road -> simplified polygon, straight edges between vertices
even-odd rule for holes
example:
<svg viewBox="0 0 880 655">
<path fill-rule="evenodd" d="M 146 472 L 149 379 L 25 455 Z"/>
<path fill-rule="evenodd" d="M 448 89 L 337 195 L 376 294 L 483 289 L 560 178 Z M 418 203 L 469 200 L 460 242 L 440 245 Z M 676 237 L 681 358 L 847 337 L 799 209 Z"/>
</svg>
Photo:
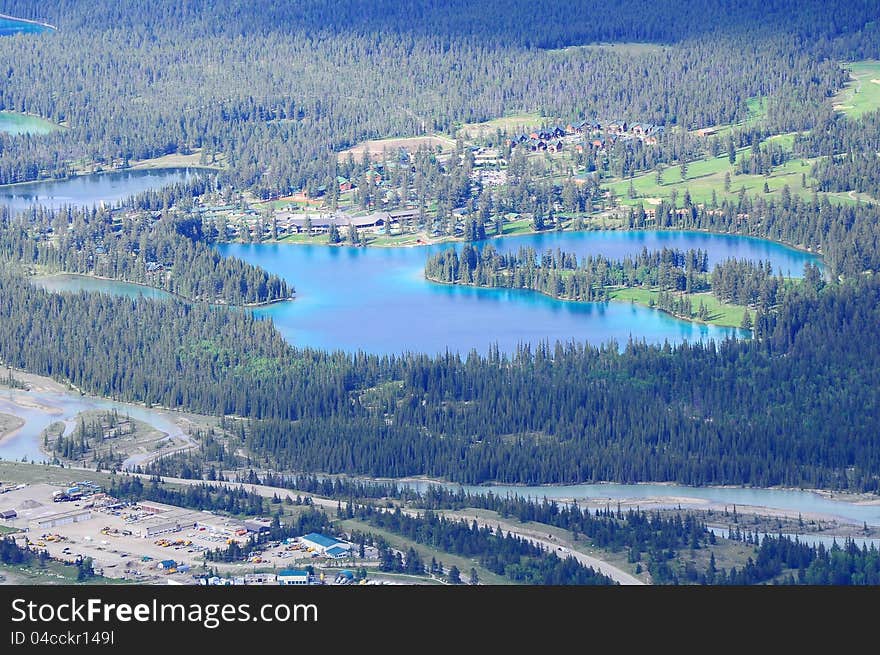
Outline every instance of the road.
<svg viewBox="0 0 880 655">
<path fill-rule="evenodd" d="M 484 519 L 468 515 L 467 520 L 477 520 L 478 524 L 492 528 L 497 525 L 514 535 L 562 555 L 570 555 L 585 566 L 590 566 L 611 578 L 622 585 L 644 585 L 645 583 L 627 572 L 605 561 L 578 551 L 570 547 L 569 543 L 559 541 L 552 538 L 539 537 L 534 531 L 502 522 L 495 521 L 491 524 Z M 224 481 L 211 481 L 168 477 L 162 476 L 165 482 L 177 484 L 194 485 L 206 484 L 213 486 L 241 486 L 247 491 L 255 493 L 263 497 L 273 498 L 276 494 L 281 498 L 294 492 L 289 489 L 255 484 Z M 312 500 L 314 505 L 335 511 L 338 504 L 336 500 L 318 497 L 312 494 L 307 494 Z M 143 474 L 131 474 L 146 478 L 151 477 Z M 564 552 L 559 550 L 560 545 L 565 548 Z M 406 510 L 414 515 L 416 511 Z"/>
<path fill-rule="evenodd" d="M 551 536 L 544 537 L 542 533 L 499 520 L 494 520 L 490 522 L 483 518 L 463 512 L 456 512 L 455 517 L 464 518 L 470 522 L 474 520 L 482 527 L 489 527 L 493 529 L 498 525 L 505 531 L 552 551 L 563 557 L 570 555 L 583 565 L 592 567 L 622 585 L 644 585 L 645 583 L 622 569 L 596 557 L 575 550 L 569 542 L 560 540 Z"/>
</svg>

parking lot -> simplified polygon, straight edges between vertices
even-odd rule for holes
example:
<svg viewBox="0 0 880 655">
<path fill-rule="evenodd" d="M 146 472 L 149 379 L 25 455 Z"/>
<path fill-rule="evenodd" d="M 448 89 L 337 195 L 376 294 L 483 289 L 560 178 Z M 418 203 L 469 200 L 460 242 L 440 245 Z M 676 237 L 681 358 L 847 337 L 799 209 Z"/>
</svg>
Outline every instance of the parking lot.
<svg viewBox="0 0 880 655">
<path fill-rule="evenodd" d="M 205 511 L 190 510 L 153 502 L 126 504 L 98 492 L 75 501 L 53 502 L 53 495 L 57 494 L 59 486 L 39 483 L 14 487 L 0 495 L 0 510 L 15 510 L 17 516 L 0 524 L 21 530 L 19 539 L 28 541 L 33 546 L 46 549 L 53 558 L 72 562 L 81 556 L 93 558 L 95 571 L 107 577 L 128 579 L 148 583 L 174 581 L 191 583 L 193 574 L 203 572 L 205 550 L 224 549 L 234 540 L 244 543 L 249 537 L 241 521 Z M 226 563 L 209 561 L 208 566 L 222 575 L 238 576 L 261 570 L 296 568 L 312 565 L 334 569 L 351 565 L 348 558 L 333 561 L 310 552 L 294 538 L 281 542 L 272 542 L 245 561 Z M 377 554 L 374 548 L 367 548 L 366 558 L 375 560 Z M 174 565 L 166 567 L 162 563 L 173 559 Z"/>
</svg>

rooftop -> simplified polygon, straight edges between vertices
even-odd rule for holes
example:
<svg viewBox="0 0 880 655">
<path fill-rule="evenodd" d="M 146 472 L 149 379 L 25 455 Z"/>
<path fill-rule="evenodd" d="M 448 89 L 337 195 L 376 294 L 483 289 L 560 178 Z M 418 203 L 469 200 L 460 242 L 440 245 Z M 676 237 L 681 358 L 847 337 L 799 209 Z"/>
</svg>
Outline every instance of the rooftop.
<svg viewBox="0 0 880 655">
<path fill-rule="evenodd" d="M 306 577 L 309 575 L 307 570 L 301 570 L 285 569 L 279 571 L 277 575 L 279 577 Z"/>
<path fill-rule="evenodd" d="M 309 533 L 301 538 L 326 548 L 329 548 L 341 543 L 341 542 L 332 537 L 317 533 Z"/>
</svg>

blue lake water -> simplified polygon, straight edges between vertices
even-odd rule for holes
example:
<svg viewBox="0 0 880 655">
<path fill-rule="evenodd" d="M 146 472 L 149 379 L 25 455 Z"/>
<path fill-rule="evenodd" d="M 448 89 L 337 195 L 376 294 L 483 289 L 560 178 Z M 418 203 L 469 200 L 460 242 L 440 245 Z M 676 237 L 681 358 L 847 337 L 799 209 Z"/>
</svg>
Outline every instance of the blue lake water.
<svg viewBox="0 0 880 655">
<path fill-rule="evenodd" d="M 44 181 L 21 184 L 0 186 L 0 206 L 5 205 L 15 212 L 22 211 L 37 205 L 55 209 L 66 206 L 85 207 L 97 206 L 102 202 L 111 205 L 148 190 L 154 190 L 183 181 L 196 174 L 192 169 L 177 168 L 143 169 L 111 172 L 73 177 L 69 179 L 54 181 Z"/>
<path fill-rule="evenodd" d="M 114 280 L 107 280 L 88 276 L 72 274 L 56 274 L 31 278 L 32 283 L 48 291 L 57 292 L 77 292 L 81 291 L 103 293 L 131 298 L 144 297 L 158 299 L 168 299 L 174 297 L 163 290 L 136 284 Z"/>
<path fill-rule="evenodd" d="M 8 36 L 18 34 L 33 34 L 48 31 L 52 29 L 48 26 L 21 20 L 17 20 L 13 18 L 0 15 L 0 36 Z"/>
<path fill-rule="evenodd" d="M 329 247 L 320 243 L 316 245 L 258 244 L 221 244 L 219 250 L 265 268 L 296 285 L 296 300 L 255 310 L 258 315 L 270 317 L 288 341 L 295 345 L 386 354 L 413 351 L 435 354 L 448 350 L 466 353 L 472 349 L 485 353 L 492 344 L 509 353 L 521 343 L 587 341 L 597 345 L 614 339 L 623 347 L 629 338 L 655 343 L 673 343 L 748 334 L 742 330 L 710 326 L 678 320 L 662 312 L 626 302 L 590 303 L 563 302 L 526 290 L 488 289 L 441 285 L 423 279 L 424 259 L 450 245 L 403 248 Z M 553 233 L 492 239 L 494 248 L 512 252 L 525 245 L 541 250 L 560 248 L 581 256 L 591 253 L 617 258 L 638 253 L 643 248 L 702 248 L 709 253 L 710 266 L 729 257 L 768 260 L 785 274 L 800 275 L 806 261 L 818 261 L 815 256 L 760 239 L 695 232 L 646 231 L 635 232 L 599 231 Z"/>
</svg>

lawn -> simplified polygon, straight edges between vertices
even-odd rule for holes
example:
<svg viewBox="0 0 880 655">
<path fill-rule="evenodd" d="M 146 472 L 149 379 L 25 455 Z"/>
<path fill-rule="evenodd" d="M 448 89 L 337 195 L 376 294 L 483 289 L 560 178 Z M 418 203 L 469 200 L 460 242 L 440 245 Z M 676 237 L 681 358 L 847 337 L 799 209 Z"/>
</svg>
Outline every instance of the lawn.
<svg viewBox="0 0 880 655">
<path fill-rule="evenodd" d="M 458 129 L 456 134 L 469 139 L 478 138 L 485 135 L 494 135 L 497 129 L 512 134 L 527 131 L 539 127 L 545 122 L 552 122 L 552 119 L 541 117 L 537 112 L 521 112 L 479 123 L 470 123 L 462 124 Z"/>
<path fill-rule="evenodd" d="M 850 72 L 851 80 L 833 99 L 835 109 L 851 117 L 858 117 L 866 113 L 880 108 L 880 61 L 871 60 L 850 63 L 845 66 Z"/>
<path fill-rule="evenodd" d="M 709 318 L 707 323 L 721 327 L 737 327 L 741 325 L 746 308 L 742 306 L 723 303 L 716 298 L 711 292 L 691 294 L 692 305 L 695 312 L 699 307 L 701 301 L 705 305 L 709 313 Z M 620 288 L 611 292 L 612 299 L 616 301 L 629 301 L 649 307 L 652 299 L 656 302 L 660 292 L 654 289 L 634 288 Z"/>
<path fill-rule="evenodd" d="M 726 154 L 718 157 L 689 162 L 687 166 L 686 180 L 681 178 L 679 165 L 665 167 L 659 185 L 655 171 L 632 178 L 632 185 L 635 190 L 635 198 L 629 197 L 630 179 L 616 180 L 606 186 L 623 206 L 656 205 L 661 199 L 670 200 L 673 191 L 677 191 L 677 204 L 681 206 L 686 190 L 695 204 L 706 204 L 711 202 L 713 189 L 719 204 L 724 200 L 735 200 L 742 189 L 752 196 L 763 194 L 765 182 L 771 194 L 778 194 L 786 184 L 792 193 L 807 199 L 812 197 L 810 170 L 816 159 L 794 159 L 774 168 L 769 176 L 744 174 L 736 176 Z M 826 194 L 839 201 L 854 203 L 854 199 L 845 194 Z M 725 192 L 724 183 L 725 172 L 730 174 L 730 190 Z M 738 156 L 748 156 L 749 148 L 738 150 Z M 802 186 L 802 175 L 807 175 L 807 187 Z"/>
</svg>

